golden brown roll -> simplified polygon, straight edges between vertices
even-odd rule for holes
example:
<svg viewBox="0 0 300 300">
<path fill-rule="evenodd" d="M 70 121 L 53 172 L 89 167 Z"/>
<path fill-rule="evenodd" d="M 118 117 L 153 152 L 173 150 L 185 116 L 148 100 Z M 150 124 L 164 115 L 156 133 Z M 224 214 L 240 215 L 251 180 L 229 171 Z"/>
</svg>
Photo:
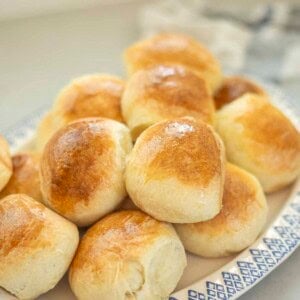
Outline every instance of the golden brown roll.
<svg viewBox="0 0 300 300">
<path fill-rule="evenodd" d="M 258 95 L 267 97 L 267 93 L 256 83 L 242 76 L 232 76 L 224 79 L 222 84 L 216 92 L 214 96 L 216 108 L 219 109 L 223 106 L 233 101 L 247 93 L 253 93 Z"/>
<path fill-rule="evenodd" d="M 0 193 L 0 199 L 8 195 L 13 194 L 19 194 L 17 193 L 25 194 L 29 196 L 38 201 L 42 201 L 42 196 L 40 188 L 39 169 L 40 155 L 36 153 L 25 152 L 17 154 L 12 157 L 13 173 L 8 183 L 5 187 Z"/>
<path fill-rule="evenodd" d="M 51 111 L 52 112 L 47 113 L 39 125 L 37 137 L 37 145 L 38 149 L 42 149 L 51 136 L 60 128 L 77 119 L 89 117 L 103 117 L 113 119 L 122 122 L 122 119 L 120 105 L 121 98 L 124 88 L 124 81 L 114 76 L 99 74 L 87 75 L 74 80 L 61 91 L 57 98 Z"/>
<path fill-rule="evenodd" d="M 208 86 L 212 92 L 216 90 L 220 84 L 222 79 L 222 75 L 220 65 L 207 48 L 206 48 L 193 38 L 182 34 L 162 33 L 145 40 L 140 41 L 134 44 L 125 51 L 124 55 L 127 71 L 130 76 L 137 71 L 143 69 L 162 64 L 175 64 L 184 66 L 193 71 L 207 82 Z"/>
<path fill-rule="evenodd" d="M 224 164 L 225 156 L 222 141 L 210 126 L 201 121 L 190 118 L 179 118 L 158 123 L 145 130 L 137 140 L 133 149 L 128 157 L 126 169 L 126 185 L 128 193 L 135 204 L 142 210 L 159 220 L 174 223 L 189 223 L 202 221 L 212 218 L 220 211 L 224 179 Z"/>
<path fill-rule="evenodd" d="M 265 192 L 274 192 L 294 181 L 299 174 L 300 170 L 300 134 L 287 117 L 263 97 L 253 94 L 247 94 L 222 108 L 217 114 L 217 129 L 223 140 L 226 148 L 226 152 L 228 160 L 241 167 L 253 174 L 258 178 L 262 185 Z"/>
<path fill-rule="evenodd" d="M 145 300 L 167 299 L 169 295 L 175 288 L 181 276 L 186 265 L 186 258 L 184 249 L 172 225 L 158 221 L 139 211 L 124 211 L 111 214 L 98 222 L 88 230 L 81 241 L 76 255 L 72 263 L 69 274 L 70 285 L 77 299 L 82 300 L 100 299 L 105 300 L 134 299 Z"/>
<path fill-rule="evenodd" d="M 130 130 L 134 141 L 143 130 L 159 121 L 186 116 L 191 116 L 212 124 L 214 119 L 214 103 L 204 80 L 195 75 L 192 71 L 180 66 L 176 66 L 156 65 L 145 70 L 141 70 L 134 73 L 128 81 L 122 99 L 121 104 L 123 116 Z"/>
<path fill-rule="evenodd" d="M 0 200 L 0 286 L 11 293 L 15 295 L 20 299 L 33 299 L 53 288 L 62 277 L 67 270 L 75 253 L 79 239 L 78 231 L 75 225 L 48 209 L 42 204 L 23 194 L 13 194 Z"/>
<path fill-rule="evenodd" d="M 238 167 L 227 163 L 226 169 L 223 201 L 223 205 L 219 214 L 212 219 L 207 221 L 191 224 L 177 224 L 176 229 L 184 245 L 185 249 L 197 255 L 208 257 L 218 257 L 227 256 L 240 251 L 249 246 L 253 243 L 261 231 L 265 224 L 268 210 L 266 200 L 260 184 L 254 176 Z"/>
<path fill-rule="evenodd" d="M 9 146 L 7 142 L 4 138 L 4 137 L 0 135 L 0 191 L 5 187 L 9 180 L 12 174 L 12 163 L 10 155 Z"/>
<path fill-rule="evenodd" d="M 41 161 L 41 187 L 45 204 L 78 225 L 79 226 L 87 226 L 98 220 L 99 218 L 115 209 L 120 203 L 126 195 L 125 185 L 123 175 L 125 168 L 125 159 L 132 146 L 130 135 L 128 128 L 123 124 L 113 120 L 101 118 L 86 118 L 74 122 L 59 130 L 50 140 L 46 145 Z"/>
</svg>

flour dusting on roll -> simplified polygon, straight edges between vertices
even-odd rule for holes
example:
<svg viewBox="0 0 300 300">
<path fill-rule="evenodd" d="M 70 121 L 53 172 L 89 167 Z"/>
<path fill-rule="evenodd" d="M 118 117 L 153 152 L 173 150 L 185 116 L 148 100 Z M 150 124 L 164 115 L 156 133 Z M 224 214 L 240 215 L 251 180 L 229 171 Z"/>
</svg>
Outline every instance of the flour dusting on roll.
<svg viewBox="0 0 300 300">
<path fill-rule="evenodd" d="M 265 224 L 268 210 L 266 200 L 260 184 L 254 176 L 240 168 L 231 164 L 227 164 L 225 176 L 224 194 L 222 201 L 223 205 L 219 214 L 212 219 L 207 221 L 191 224 L 177 224 L 176 229 L 186 249 L 192 253 L 206 257 L 219 257 L 231 255 L 244 249 L 252 244 L 262 230 Z"/>
<path fill-rule="evenodd" d="M 175 223 L 187 223 L 203 221 L 212 218 L 220 211 L 224 179 L 224 167 L 225 155 L 222 141 L 210 126 L 201 121 L 190 118 L 181 118 L 161 122 L 151 126 L 142 133 L 137 140 L 132 151 L 128 157 L 126 169 L 126 185 L 128 193 L 135 204 L 142 210 L 159 220 Z"/>
<path fill-rule="evenodd" d="M 63 276 L 70 264 L 75 253 L 79 240 L 79 235 L 76 226 L 28 196 L 21 194 L 13 194 L 0 200 L 0 286 L 20 299 L 34 299 L 53 288 Z"/>
<path fill-rule="evenodd" d="M 186 265 L 186 256 L 182 245 L 172 225 L 158 221 L 139 211 L 129 210 L 114 213 L 105 217 L 90 228 L 82 239 L 75 257 L 72 263 L 69 274 L 69 280 L 72 290 L 78 299 L 83 300 L 97 299 L 106 300 L 132 299 L 141 300 L 155 300 L 166 299 L 175 288 L 181 276 Z"/>
</svg>

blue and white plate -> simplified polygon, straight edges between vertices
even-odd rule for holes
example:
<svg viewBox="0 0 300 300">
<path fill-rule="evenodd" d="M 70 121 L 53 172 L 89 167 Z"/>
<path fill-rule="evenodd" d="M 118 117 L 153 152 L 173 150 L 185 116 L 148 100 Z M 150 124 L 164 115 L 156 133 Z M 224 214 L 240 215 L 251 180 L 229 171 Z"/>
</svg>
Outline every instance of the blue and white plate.
<svg viewBox="0 0 300 300">
<path fill-rule="evenodd" d="M 293 185 L 277 193 L 268 196 L 269 212 L 268 220 L 264 231 L 255 243 L 241 253 L 237 255 L 225 258 L 213 259 L 202 258 L 188 253 L 188 265 L 178 285 L 176 290 L 168 300 L 192 300 L 235 299 L 251 288 L 265 277 L 291 255 L 300 244 L 300 180 L 298 179 Z M 43 111 L 39 111 L 24 120 L 6 135 L 14 152 L 24 150 L 29 148 L 34 137 L 35 127 Z M 43 300 L 54 300 L 58 299 L 71 300 L 75 299 L 70 290 L 65 276 L 62 281 L 52 290 L 39 298 Z M 277 98 L 284 99 L 278 92 L 269 88 L 269 93 L 272 94 L 275 104 L 281 108 L 294 122 L 299 129 L 298 121 L 295 117 L 292 109 L 288 106 L 286 101 L 276 100 Z M 16 299 L 8 295 L 0 289 L 0 299 Z"/>
</svg>

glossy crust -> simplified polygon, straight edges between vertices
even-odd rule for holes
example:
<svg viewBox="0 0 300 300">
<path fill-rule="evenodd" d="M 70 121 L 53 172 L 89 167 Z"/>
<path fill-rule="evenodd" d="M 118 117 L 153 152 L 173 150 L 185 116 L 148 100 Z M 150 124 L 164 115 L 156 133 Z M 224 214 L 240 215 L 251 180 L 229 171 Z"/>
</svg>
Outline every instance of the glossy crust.
<svg viewBox="0 0 300 300">
<path fill-rule="evenodd" d="M 97 74 L 93 75 L 87 75 L 74 80 L 61 91 L 57 98 L 51 111 L 43 119 L 38 129 L 38 134 L 37 141 L 38 149 L 42 149 L 45 144 L 54 133 L 60 128 L 77 119 L 89 117 L 103 117 L 113 119 L 122 122 L 120 103 L 122 94 L 124 89 L 124 81 L 117 77 L 103 74 Z"/>
<path fill-rule="evenodd" d="M 12 163 L 10 155 L 9 146 L 7 142 L 4 138 L 4 137 L 0 135 L 0 191 L 5 187 L 9 180 L 12 174 Z"/>
<path fill-rule="evenodd" d="M 122 99 L 121 104 L 123 116 L 131 131 L 134 141 L 143 130 L 159 121 L 186 116 L 190 116 L 208 123 L 212 124 L 214 119 L 214 103 L 204 80 L 195 75 L 193 72 L 181 66 L 175 66 L 157 65 L 144 70 L 137 71 L 128 81 Z"/>
<path fill-rule="evenodd" d="M 5 197 L 0 201 L 0 275 L 0 286 L 16 296 L 20 299 L 33 299 L 53 288 L 66 272 L 76 250 L 79 239 L 78 231 L 75 225 L 48 209 L 42 204 L 23 194 L 16 194 Z"/>
<path fill-rule="evenodd" d="M 184 223 L 197 222 L 214 217 L 220 211 L 224 179 L 224 150 L 222 142 L 218 136 L 210 126 L 201 121 L 197 121 L 191 118 L 182 118 L 173 120 L 160 122 L 148 128 L 141 134 L 127 160 L 126 173 L 126 187 L 131 198 L 138 207 L 152 216 L 159 220 L 175 223 Z"/>
<path fill-rule="evenodd" d="M 299 174 L 300 170 L 300 134 L 287 117 L 263 97 L 252 94 L 248 94 L 223 107 L 217 114 L 217 129 L 225 144 L 227 157 L 232 162 L 244 168 L 256 176 L 261 183 L 265 192 L 274 192 L 294 181 Z"/>
<path fill-rule="evenodd" d="M 214 97 L 216 109 L 219 109 L 225 105 L 239 98 L 247 93 L 253 93 L 262 96 L 268 97 L 266 92 L 259 85 L 243 76 L 232 76 L 224 79 L 222 84 L 215 94 Z"/>
<path fill-rule="evenodd" d="M 177 224 L 176 229 L 185 247 L 185 249 L 195 254 L 207 257 L 218 257 L 227 256 L 240 251 L 252 244 L 260 233 L 266 221 L 268 208 L 264 194 L 258 180 L 251 174 L 231 164 L 227 164 L 226 169 L 224 192 L 222 203 L 222 208 L 219 214 L 212 219 L 207 221 L 191 224 Z"/>
<path fill-rule="evenodd" d="M 42 196 L 40 188 L 39 170 L 40 156 L 38 153 L 24 153 L 26 152 L 17 154 L 12 157 L 13 173 L 8 183 L 5 187 L 0 193 L 0 199 L 8 195 L 13 194 L 19 194 L 17 193 L 25 194 L 29 196 L 38 201 L 42 201 Z"/>
<path fill-rule="evenodd" d="M 158 300 L 167 298 L 176 286 L 186 265 L 186 256 L 182 245 L 175 231 L 171 225 L 156 220 L 139 211 L 129 210 L 114 213 L 105 217 L 89 229 L 83 238 L 70 268 L 69 281 L 73 292 L 79 300 L 99 299 L 104 300 L 134 299 L 139 300 Z"/>
<path fill-rule="evenodd" d="M 117 207 L 126 195 L 125 185 L 123 175 L 125 167 L 125 160 L 127 153 L 132 149 L 131 140 L 128 128 L 122 124 L 112 120 L 100 118 L 89 118 L 76 121 L 59 130 L 50 140 L 45 147 L 41 163 L 41 186 L 45 204 L 72 221 L 79 226 L 86 226 L 91 224 L 96 221 L 101 217 Z"/>
<path fill-rule="evenodd" d="M 127 71 L 130 76 L 137 71 L 151 67 L 155 65 L 166 64 L 175 64 L 184 66 L 193 71 L 207 82 L 208 86 L 212 92 L 216 90 L 220 84 L 222 79 L 222 75 L 220 65 L 207 48 L 206 48 L 193 38 L 182 34 L 162 33 L 145 40 L 140 41 L 134 44 L 125 51 L 124 55 Z"/>
</svg>

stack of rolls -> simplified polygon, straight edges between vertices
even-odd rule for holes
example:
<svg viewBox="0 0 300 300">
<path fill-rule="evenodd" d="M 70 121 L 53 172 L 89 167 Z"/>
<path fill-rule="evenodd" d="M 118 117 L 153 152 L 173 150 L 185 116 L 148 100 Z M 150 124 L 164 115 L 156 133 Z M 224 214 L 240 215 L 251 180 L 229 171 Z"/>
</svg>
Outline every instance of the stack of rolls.
<svg viewBox="0 0 300 300">
<path fill-rule="evenodd" d="M 185 250 L 202 257 L 218 257 L 227 256 L 245 249 L 255 241 L 265 226 L 268 210 L 265 194 L 284 188 L 296 179 L 300 171 L 300 133 L 285 115 L 271 104 L 271 98 L 258 83 L 241 76 L 223 76 L 219 63 L 206 48 L 193 38 L 180 34 L 163 33 L 129 46 L 124 55 L 128 77 L 126 82 L 118 77 L 100 74 L 88 75 L 75 79 L 60 92 L 51 109 L 45 116 L 38 127 L 35 152 L 24 152 L 10 155 L 8 143 L 0 136 L 0 266 L 0 286 L 20 299 L 35 298 L 53 288 L 69 268 L 69 285 L 77 298 L 83 300 L 100 298 L 104 300 L 135 299 L 143 300 L 166 299 L 176 287 L 187 264 Z M 82 229 L 83 237 L 79 242 L 78 227 Z"/>
</svg>

